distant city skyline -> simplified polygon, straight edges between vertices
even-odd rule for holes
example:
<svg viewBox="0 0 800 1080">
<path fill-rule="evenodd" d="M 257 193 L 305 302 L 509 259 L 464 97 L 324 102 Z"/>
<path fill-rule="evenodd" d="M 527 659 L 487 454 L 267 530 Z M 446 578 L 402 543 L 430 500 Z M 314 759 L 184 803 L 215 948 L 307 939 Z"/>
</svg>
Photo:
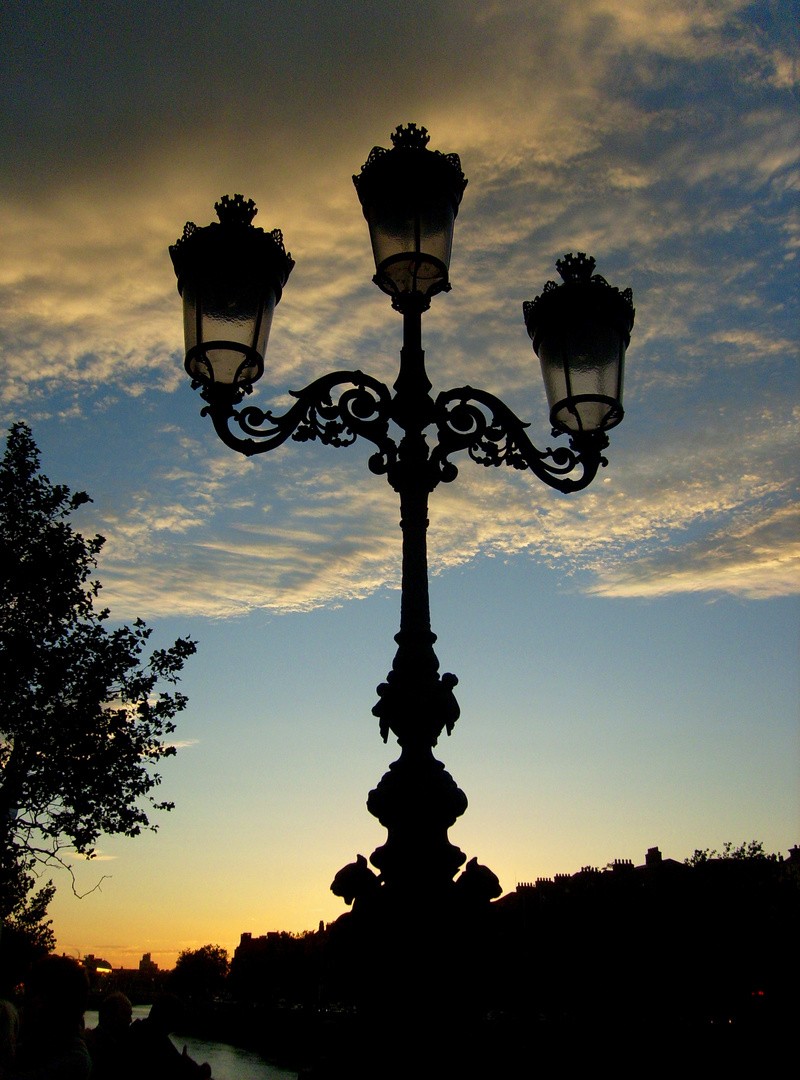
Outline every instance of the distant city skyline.
<svg viewBox="0 0 800 1080">
<path fill-rule="evenodd" d="M 649 847 L 640 862 L 637 858 L 613 858 L 606 862 L 595 865 L 589 864 L 576 868 L 553 871 L 547 875 L 538 875 L 527 880 L 519 880 L 504 890 L 504 895 L 527 888 L 532 889 L 542 885 L 556 883 L 560 880 L 569 879 L 587 871 L 611 872 L 629 866 L 633 869 L 641 870 L 647 866 L 660 862 L 685 864 L 699 849 L 695 849 L 686 857 L 679 859 L 661 851 L 657 844 Z M 84 962 L 92 961 L 103 971 L 102 965 L 108 963 L 113 970 L 168 971 L 173 967 L 181 950 L 166 950 L 161 954 L 169 959 L 161 965 L 153 960 L 151 952 L 144 953 L 137 962 L 132 963 L 126 952 L 126 962 L 117 964 L 90 953 L 84 953 L 78 949 L 72 955 Z M 201 948 L 203 944 L 219 945 L 226 950 L 230 959 L 245 939 L 260 940 L 274 933 L 310 933 L 332 924 L 321 919 L 317 925 L 305 927 L 301 930 L 273 927 L 262 932 L 251 930 L 241 931 L 236 941 L 223 941 L 213 936 L 206 941 L 186 948 Z M 797 859 L 797 845 L 793 846 L 787 853 L 766 851 L 766 855 L 777 855 L 779 859 L 787 862 L 793 857 Z M 718 850 L 708 849 L 710 858 L 720 858 L 727 844 L 732 842 L 725 842 Z M 751 841 L 742 841 L 745 845 Z"/>
<path fill-rule="evenodd" d="M 769 0 L 431 0 L 397 4 L 233 1 L 224 7 L 194 0 L 173 11 L 150 0 L 132 6 L 8 2 L 4 11 L 0 97 L 5 149 L 0 169 L 0 397 L 3 426 L 28 421 L 50 480 L 90 493 L 73 524 L 107 539 L 97 571 L 113 624 L 146 618 L 157 646 L 189 634 L 199 642 L 180 688 L 190 697 L 158 795 L 177 804 L 151 834 L 102 840 L 95 861 L 73 860 L 80 901 L 62 872 L 51 910 L 59 953 L 90 952 L 121 965 L 148 952 L 163 968 L 183 949 L 235 942 L 242 931 L 307 930 L 347 910 L 328 888 L 341 866 L 373 851 L 386 835 L 363 804 L 399 750 L 382 742 L 371 709 L 391 663 L 399 618 L 400 538 L 395 494 L 366 468 L 370 449 L 361 439 L 346 450 L 294 442 L 259 460 L 244 460 L 218 441 L 184 375 L 181 308 L 168 251 L 189 219 L 205 226 L 220 195 L 241 192 L 260 208 L 255 225 L 281 229 L 296 265 L 274 318 L 264 378 L 248 402 L 281 411 L 300 387 L 332 369 L 360 369 L 390 384 L 395 377 L 402 321 L 375 287 L 368 232 L 350 177 L 401 122 L 426 126 L 434 149 L 458 153 L 469 181 L 455 226 L 450 294 L 435 297 L 422 329 L 433 393 L 467 383 L 501 396 L 525 422 L 536 446 L 552 446 L 540 371 L 522 320 L 522 303 L 539 294 L 565 252 L 587 251 L 611 285 L 632 288 L 636 318 L 627 359 L 624 422 L 612 432 L 607 465 L 588 492 L 563 497 L 527 475 L 459 460 L 459 478 L 432 495 L 429 536 L 432 618 L 442 670 L 456 673 L 461 720 L 436 751 L 471 803 L 450 839 L 497 874 L 503 887 L 615 857 L 636 859 L 653 843 L 678 860 L 701 848 L 756 839 L 783 855 L 798 841 L 800 576 L 797 446 L 800 441 L 798 44 L 800 5 Z"/>
<path fill-rule="evenodd" d="M 605 863 L 555 871 L 549 875 L 539 875 L 527 881 L 521 879 L 505 890 L 504 894 L 549 883 L 557 883 L 559 879 L 568 879 L 590 870 L 609 872 L 630 865 L 632 869 L 639 869 L 662 862 L 683 864 L 700 849 L 696 849 L 684 859 L 675 859 L 667 853 L 663 852 L 655 845 L 648 848 L 642 860 L 614 858 Z M 234 942 L 211 939 L 201 944 L 221 945 L 232 959 L 237 947 L 241 945 L 245 938 L 262 939 L 272 933 L 297 932 L 276 927 L 261 933 L 251 930 L 241 932 L 238 940 Z M 150 952 L 144 953 L 137 964 L 111 964 L 112 968 L 130 970 L 167 971 L 173 967 L 178 955 L 177 951 L 173 954 L 168 951 L 163 955 L 172 956 L 172 962 L 161 966 L 153 960 Z M 78 952 L 75 956 L 83 961 L 95 961 L 98 965 L 104 962 L 110 963 L 106 958 Z M 790 849 L 788 853 L 767 851 L 767 855 L 776 855 L 785 861 L 797 856 L 797 852 Z M 305 932 L 314 932 L 326 924 L 322 919 L 319 925 L 306 927 Z M 718 852 L 712 848 L 713 854 L 708 857 L 720 857 L 723 853 L 724 843 Z"/>
</svg>

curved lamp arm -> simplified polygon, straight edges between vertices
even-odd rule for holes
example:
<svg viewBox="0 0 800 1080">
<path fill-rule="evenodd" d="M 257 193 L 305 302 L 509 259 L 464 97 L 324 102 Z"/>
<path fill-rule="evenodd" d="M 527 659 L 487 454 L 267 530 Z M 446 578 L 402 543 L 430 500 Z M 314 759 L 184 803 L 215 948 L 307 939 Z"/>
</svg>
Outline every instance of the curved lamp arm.
<svg viewBox="0 0 800 1080">
<path fill-rule="evenodd" d="M 525 431 L 529 425 L 520 420 L 500 399 L 485 391 L 467 386 L 440 393 L 435 402 L 435 422 L 437 426 L 439 443 L 431 455 L 443 482 L 451 482 L 457 475 L 457 466 L 448 459 L 454 452 L 466 450 L 474 461 L 487 467 L 505 464 L 520 470 L 529 469 L 550 486 L 565 493 L 581 490 L 591 483 L 601 465 L 606 466 L 607 460 L 601 453 L 608 445 L 608 439 L 604 432 L 576 433 L 570 440 L 570 448 L 562 447 L 540 451 L 532 443 Z M 569 476 L 579 465 L 583 471 L 577 480 Z"/>
<path fill-rule="evenodd" d="M 390 391 L 383 383 L 359 371 L 337 371 L 319 378 L 300 391 L 289 392 L 298 400 L 281 416 L 252 405 L 239 410 L 234 408 L 236 397 L 227 387 L 204 387 L 203 396 L 208 403 L 201 413 L 211 417 L 217 434 L 226 445 L 248 456 L 273 450 L 290 438 L 300 441 L 316 440 L 335 447 L 351 445 L 360 436 L 370 439 L 380 451 L 369 459 L 369 467 L 375 473 L 385 473 L 396 458 L 398 448 L 387 432 L 392 400 Z M 231 431 L 232 420 L 247 437 L 243 438 Z"/>
</svg>

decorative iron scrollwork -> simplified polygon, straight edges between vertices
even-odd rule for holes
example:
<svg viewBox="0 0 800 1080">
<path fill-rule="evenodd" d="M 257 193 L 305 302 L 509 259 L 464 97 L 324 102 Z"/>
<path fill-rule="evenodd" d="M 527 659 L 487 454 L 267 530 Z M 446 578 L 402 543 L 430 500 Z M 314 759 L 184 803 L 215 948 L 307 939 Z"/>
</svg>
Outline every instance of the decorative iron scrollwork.
<svg viewBox="0 0 800 1080">
<path fill-rule="evenodd" d="M 210 414 L 218 434 L 226 444 L 247 455 L 269 452 L 290 438 L 300 442 L 318 440 L 322 443 L 336 447 L 350 446 L 360 436 L 368 439 L 378 447 L 379 452 L 370 458 L 369 467 L 373 472 L 384 473 L 396 459 L 396 445 L 388 434 L 388 423 L 391 410 L 391 393 L 383 383 L 359 371 L 339 371 L 321 377 L 302 390 L 290 393 L 298 400 L 282 416 L 252 405 L 237 411 L 232 401 L 209 395 L 209 404 L 202 412 Z M 232 420 L 248 438 L 241 438 L 230 429 Z M 343 386 L 338 395 L 334 392 Z"/>
<path fill-rule="evenodd" d="M 323 376 L 301 391 L 291 393 L 298 401 L 282 416 L 252 405 L 236 411 L 233 396 L 204 391 L 208 404 L 202 412 L 211 416 L 217 433 L 227 445 L 248 456 L 268 452 L 291 438 L 299 442 L 316 441 L 335 447 L 351 446 L 359 436 L 368 439 L 379 449 L 367 462 L 372 473 L 386 474 L 397 461 L 398 448 L 387 432 L 393 404 L 392 394 L 383 383 L 359 371 L 340 371 Z M 543 482 L 565 493 L 580 490 L 589 485 L 600 466 L 607 463 L 601 452 L 609 445 L 604 432 L 580 433 L 570 439 L 570 445 L 538 451 L 525 432 L 526 425 L 499 399 L 487 392 L 466 386 L 438 394 L 433 421 L 437 427 L 438 445 L 431 450 L 430 461 L 435 478 L 432 484 L 453 482 L 459 471 L 449 456 L 465 449 L 473 461 L 486 467 L 504 465 L 520 470 L 531 469 Z M 231 431 L 232 420 L 247 437 L 243 438 Z M 570 475 L 579 467 L 582 471 L 577 478 Z"/>
<path fill-rule="evenodd" d="M 473 461 L 486 467 L 504 464 L 519 470 L 529 469 L 547 484 L 563 492 L 577 491 L 588 486 L 596 474 L 598 467 L 607 463 L 601 452 L 609 443 L 603 432 L 577 435 L 570 440 L 570 447 L 548 448 L 542 452 L 534 446 L 525 431 L 529 425 L 520 420 L 500 399 L 487 392 L 467 386 L 438 394 L 435 405 L 435 421 L 437 425 L 439 443 L 430 456 L 438 469 L 441 481 L 452 482 L 457 476 L 458 469 L 449 456 L 458 451 L 466 450 Z M 577 478 L 570 476 L 580 465 L 582 472 Z"/>
</svg>

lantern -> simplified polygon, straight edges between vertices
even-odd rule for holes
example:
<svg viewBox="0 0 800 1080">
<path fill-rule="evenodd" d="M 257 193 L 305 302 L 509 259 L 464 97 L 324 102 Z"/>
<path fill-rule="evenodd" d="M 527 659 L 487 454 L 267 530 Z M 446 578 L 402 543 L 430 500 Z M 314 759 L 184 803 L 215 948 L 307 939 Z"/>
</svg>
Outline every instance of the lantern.
<svg viewBox="0 0 800 1080">
<path fill-rule="evenodd" d="M 284 248 L 280 230 L 269 233 L 250 224 L 257 211 L 254 203 L 237 194 L 231 199 L 225 195 L 215 207 L 220 221 L 201 228 L 187 222 L 183 235 L 170 250 L 183 303 L 186 356 L 185 367 L 192 379 L 206 390 L 226 388 L 235 398 L 248 391 L 264 370 L 264 357 L 273 313 L 294 263 Z"/>
<path fill-rule="evenodd" d="M 596 260 L 581 253 L 574 257 L 571 253 L 555 263 L 564 283 L 547 282 L 542 294 L 523 306 L 525 323 L 535 351 L 540 360 L 554 432 L 585 433 L 610 429 L 622 420 L 624 413 L 622 406 L 624 359 L 634 321 L 632 291 L 613 288 L 599 275 L 593 275 Z"/>
<path fill-rule="evenodd" d="M 434 294 L 450 290 L 449 269 L 454 223 L 466 183 L 458 155 L 427 150 L 429 137 L 426 130 L 411 123 L 405 128 L 399 125 L 392 137 L 393 149 L 374 147 L 360 173 L 353 179 L 369 228 L 376 268 L 374 282 L 392 298 L 393 306 L 402 311 L 411 298 L 425 310 Z"/>
</svg>

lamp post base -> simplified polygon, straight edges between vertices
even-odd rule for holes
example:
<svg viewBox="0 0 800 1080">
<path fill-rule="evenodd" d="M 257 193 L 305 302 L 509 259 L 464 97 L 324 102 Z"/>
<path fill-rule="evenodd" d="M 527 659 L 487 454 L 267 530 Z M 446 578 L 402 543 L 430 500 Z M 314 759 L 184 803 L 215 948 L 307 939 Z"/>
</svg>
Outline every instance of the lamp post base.
<svg viewBox="0 0 800 1080">
<path fill-rule="evenodd" d="M 415 897 L 380 884 L 356 897 L 352 910 L 331 926 L 326 970 L 334 985 L 326 987 L 333 1000 L 348 1002 L 355 1008 L 339 1037 L 322 1049 L 318 1070 L 308 1074 L 316 1080 L 406 1080 L 410 1077 L 434 1080 L 467 1080 L 472 1074 L 476 1032 L 482 1029 L 497 980 L 495 971 L 497 927 L 490 899 L 495 890 L 474 886 L 497 878 L 473 859 L 457 880 L 432 892 L 418 892 Z M 361 856 L 358 865 L 378 883 Z"/>
<path fill-rule="evenodd" d="M 428 747 L 415 750 L 404 749 L 399 759 L 392 764 L 379 783 L 369 794 L 367 808 L 389 832 L 387 842 L 373 852 L 370 861 L 381 873 L 382 886 L 409 902 L 422 901 L 453 886 L 453 877 L 466 859 L 465 854 L 448 840 L 447 831 L 468 807 L 467 798 L 440 761 L 436 760 Z"/>
<path fill-rule="evenodd" d="M 369 795 L 367 807 L 388 830 L 387 840 L 369 859 L 381 874 L 371 871 L 363 854 L 337 874 L 331 889 L 353 907 L 331 927 L 329 972 L 340 995 L 355 1005 L 354 1037 L 338 1048 L 328 1072 L 319 1072 L 320 1077 L 430 1078 L 467 1077 L 473 1033 L 484 1018 L 494 980 L 492 901 L 502 892 L 497 876 L 473 857 L 454 881 L 467 856 L 447 838 L 448 829 L 467 808 L 467 797 L 429 747 L 405 748 Z"/>
</svg>

